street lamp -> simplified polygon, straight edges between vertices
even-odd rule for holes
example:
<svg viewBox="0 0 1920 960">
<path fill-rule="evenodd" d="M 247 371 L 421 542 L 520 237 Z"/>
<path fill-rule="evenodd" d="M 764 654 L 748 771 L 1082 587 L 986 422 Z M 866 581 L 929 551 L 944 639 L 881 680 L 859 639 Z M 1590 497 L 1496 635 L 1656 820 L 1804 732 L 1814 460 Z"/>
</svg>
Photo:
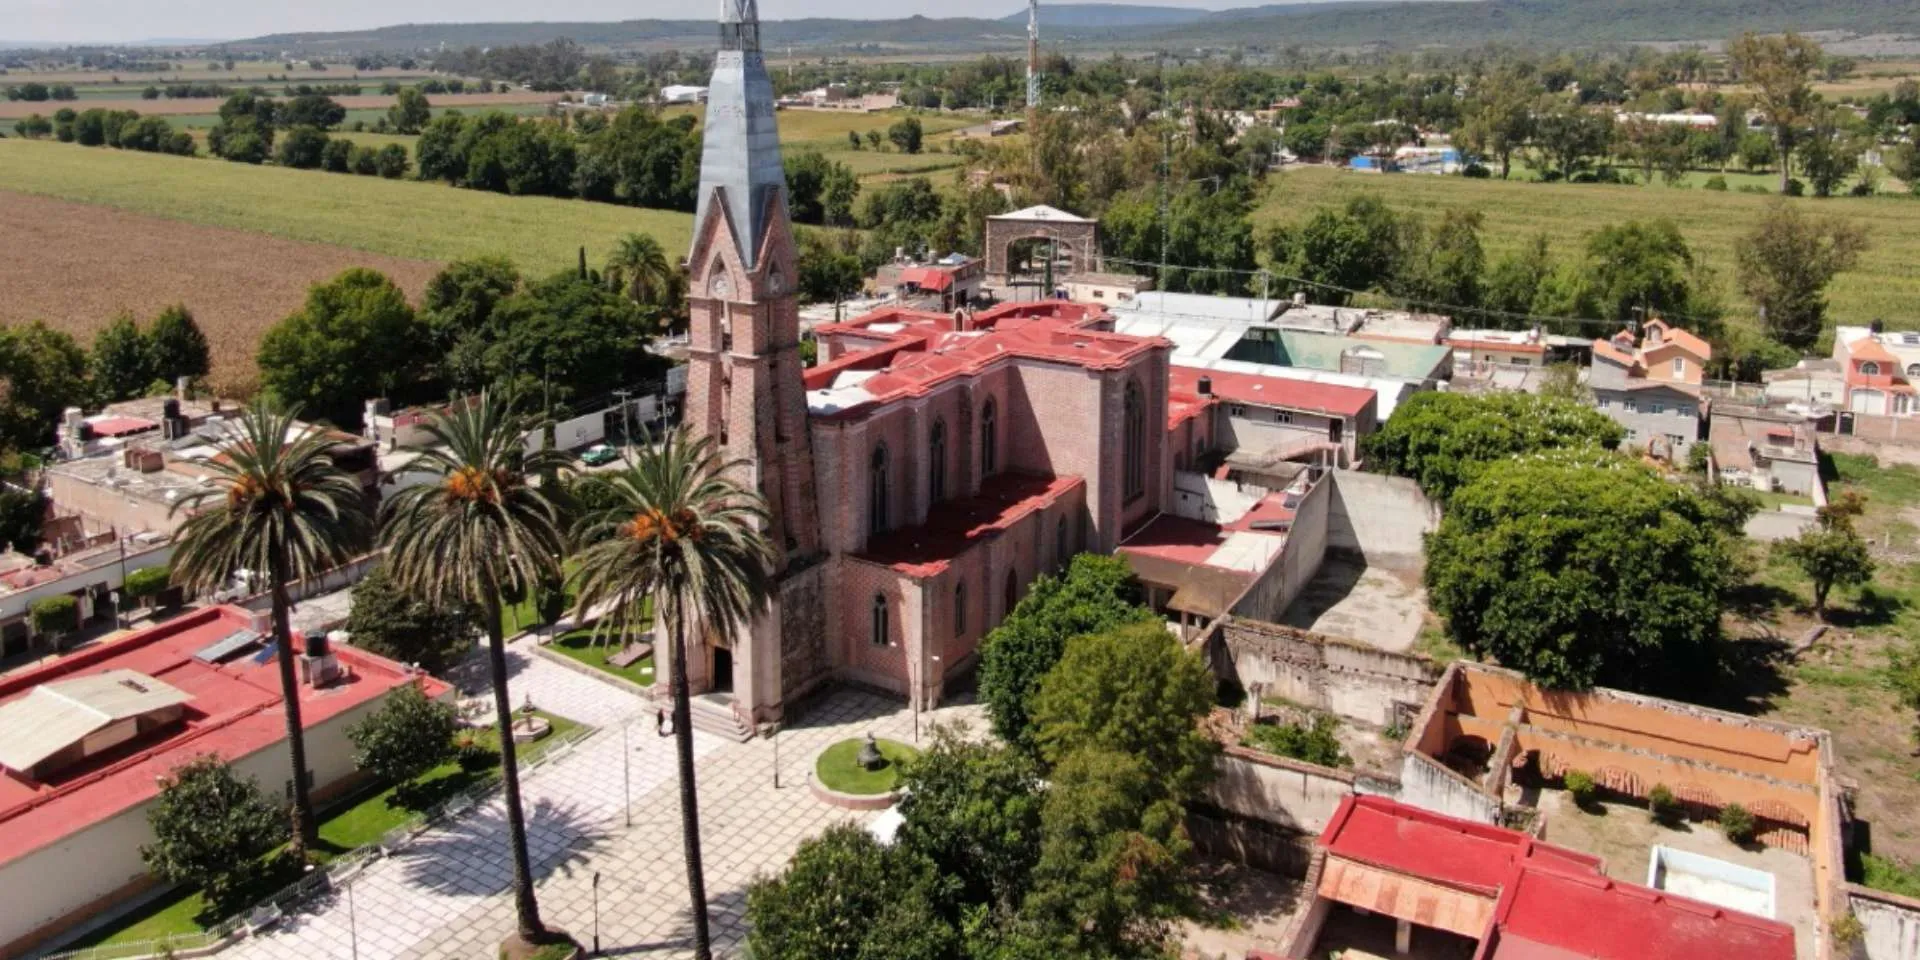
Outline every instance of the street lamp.
<svg viewBox="0 0 1920 960">
<path fill-rule="evenodd" d="M 599 928 L 598 891 L 600 880 L 600 873 L 596 870 L 592 876 L 591 886 L 592 890 L 593 918 L 593 941 L 592 954 L 597 957 L 601 955 L 601 948 Z"/>
<path fill-rule="evenodd" d="M 630 764 L 630 750 L 628 736 L 630 722 L 623 720 L 621 725 L 622 741 L 623 773 L 623 811 L 625 819 L 625 826 L 631 829 Z"/>
<path fill-rule="evenodd" d="M 346 886 L 346 897 L 349 910 L 350 938 L 352 958 L 356 960 L 358 956 L 357 947 L 357 916 L 354 903 L 353 885 L 350 881 Z"/>
</svg>

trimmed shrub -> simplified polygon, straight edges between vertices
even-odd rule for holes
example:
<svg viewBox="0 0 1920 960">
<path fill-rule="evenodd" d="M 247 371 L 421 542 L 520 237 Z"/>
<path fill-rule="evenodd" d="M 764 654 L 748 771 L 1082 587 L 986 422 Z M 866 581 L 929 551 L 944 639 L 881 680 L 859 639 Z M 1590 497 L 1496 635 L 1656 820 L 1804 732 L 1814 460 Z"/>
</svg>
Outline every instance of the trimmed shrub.
<svg viewBox="0 0 1920 960">
<path fill-rule="evenodd" d="M 1591 806 L 1597 797 L 1598 785 L 1589 773 L 1577 770 L 1568 770 L 1563 777 L 1563 784 L 1568 794 L 1578 806 L 1585 808 Z"/>
<path fill-rule="evenodd" d="M 1668 787 L 1663 784 L 1656 784 L 1649 795 L 1648 802 L 1650 814 L 1655 822 L 1663 824 L 1671 824 L 1679 821 L 1683 812 L 1680 803 Z"/>
<path fill-rule="evenodd" d="M 40 599 L 31 606 L 30 617 L 36 634 L 58 636 L 73 632 L 79 627 L 78 604 L 73 596 L 64 594 Z"/>
<path fill-rule="evenodd" d="M 1728 182 L 1724 176 L 1716 174 L 1708 178 L 1703 185 L 1703 189 L 1713 191 L 1725 192 L 1729 189 Z"/>
<path fill-rule="evenodd" d="M 152 566 L 134 570 L 127 574 L 124 586 L 125 593 L 133 598 L 145 599 L 159 594 L 170 585 L 170 569 L 165 566 Z"/>
<path fill-rule="evenodd" d="M 1722 831 L 1729 841 L 1739 845 L 1749 844 L 1754 836 L 1756 827 L 1755 818 L 1748 810 L 1738 803 L 1730 803 L 1720 810 L 1718 821 Z"/>
</svg>

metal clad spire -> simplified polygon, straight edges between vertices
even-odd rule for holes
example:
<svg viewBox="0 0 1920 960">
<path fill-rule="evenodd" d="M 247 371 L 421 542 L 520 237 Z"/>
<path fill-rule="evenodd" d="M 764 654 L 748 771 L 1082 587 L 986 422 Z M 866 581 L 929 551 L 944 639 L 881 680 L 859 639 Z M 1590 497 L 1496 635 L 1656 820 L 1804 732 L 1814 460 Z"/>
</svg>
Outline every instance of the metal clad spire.
<svg viewBox="0 0 1920 960">
<path fill-rule="evenodd" d="M 779 197 L 777 216 L 785 217 L 785 175 L 778 141 L 773 90 L 763 60 L 756 0 L 721 0 L 719 24 L 720 44 L 710 85 L 704 128 L 701 173 L 695 221 L 697 231 L 707 222 L 709 208 L 723 195 L 724 212 L 739 243 L 742 261 L 754 267 L 768 223 L 768 195 Z"/>
</svg>

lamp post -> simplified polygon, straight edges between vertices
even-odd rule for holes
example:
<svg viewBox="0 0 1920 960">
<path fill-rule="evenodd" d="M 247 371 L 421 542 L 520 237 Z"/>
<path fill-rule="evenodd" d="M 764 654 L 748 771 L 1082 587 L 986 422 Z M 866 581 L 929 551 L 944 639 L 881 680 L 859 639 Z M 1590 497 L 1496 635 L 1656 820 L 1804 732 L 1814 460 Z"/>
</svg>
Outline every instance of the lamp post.
<svg viewBox="0 0 1920 960">
<path fill-rule="evenodd" d="M 593 939 L 592 954 L 597 957 L 601 955 L 601 948 L 599 928 L 598 891 L 600 880 L 600 873 L 596 870 L 592 876 L 591 884 L 592 892 L 593 926 Z"/>
<path fill-rule="evenodd" d="M 352 958 L 356 960 L 358 956 L 357 947 L 357 915 L 354 903 L 353 885 L 350 881 L 346 886 L 346 896 L 349 909 L 350 941 Z"/>
<path fill-rule="evenodd" d="M 626 827 L 631 829 L 630 762 L 630 751 L 628 736 L 630 721 L 621 722 L 623 770 L 623 811 Z"/>
</svg>

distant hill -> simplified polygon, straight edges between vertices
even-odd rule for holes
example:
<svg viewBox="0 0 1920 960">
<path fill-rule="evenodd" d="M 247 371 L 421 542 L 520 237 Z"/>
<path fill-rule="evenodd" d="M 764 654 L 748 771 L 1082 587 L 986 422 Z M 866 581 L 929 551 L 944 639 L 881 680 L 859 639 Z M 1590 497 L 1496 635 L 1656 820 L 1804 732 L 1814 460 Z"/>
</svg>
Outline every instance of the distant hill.
<svg viewBox="0 0 1920 960">
<path fill-rule="evenodd" d="M 1635 41 L 1724 39 L 1741 30 L 1836 30 L 1857 33 L 1920 33 L 1920 4 L 1910 0 L 1421 0 L 1336 0 L 1216 11 L 1107 3 L 1041 5 L 1042 39 L 1051 46 L 1206 47 L 1278 46 L 1335 47 L 1378 45 L 1401 48 L 1499 43 L 1574 46 Z M 565 37 L 594 48 L 641 49 L 713 42 L 714 22 L 705 19 L 578 22 L 407 24 L 353 32 L 277 34 L 234 43 L 233 48 L 315 54 L 434 49 L 538 43 Z M 959 52 L 1017 49 L 1024 44 L 1025 10 L 998 19 L 914 17 L 888 20 L 808 19 L 767 21 L 762 34 L 768 49 Z"/>
<path fill-rule="evenodd" d="M 1175 25 L 1201 21 L 1215 12 L 1206 9 L 1112 3 L 1051 3 L 1041 2 L 1038 12 L 1039 23 L 1043 32 L 1050 27 L 1072 30 Z M 1028 11 L 1023 8 L 1003 18 L 1000 22 L 1024 28 L 1028 18 Z"/>
</svg>

